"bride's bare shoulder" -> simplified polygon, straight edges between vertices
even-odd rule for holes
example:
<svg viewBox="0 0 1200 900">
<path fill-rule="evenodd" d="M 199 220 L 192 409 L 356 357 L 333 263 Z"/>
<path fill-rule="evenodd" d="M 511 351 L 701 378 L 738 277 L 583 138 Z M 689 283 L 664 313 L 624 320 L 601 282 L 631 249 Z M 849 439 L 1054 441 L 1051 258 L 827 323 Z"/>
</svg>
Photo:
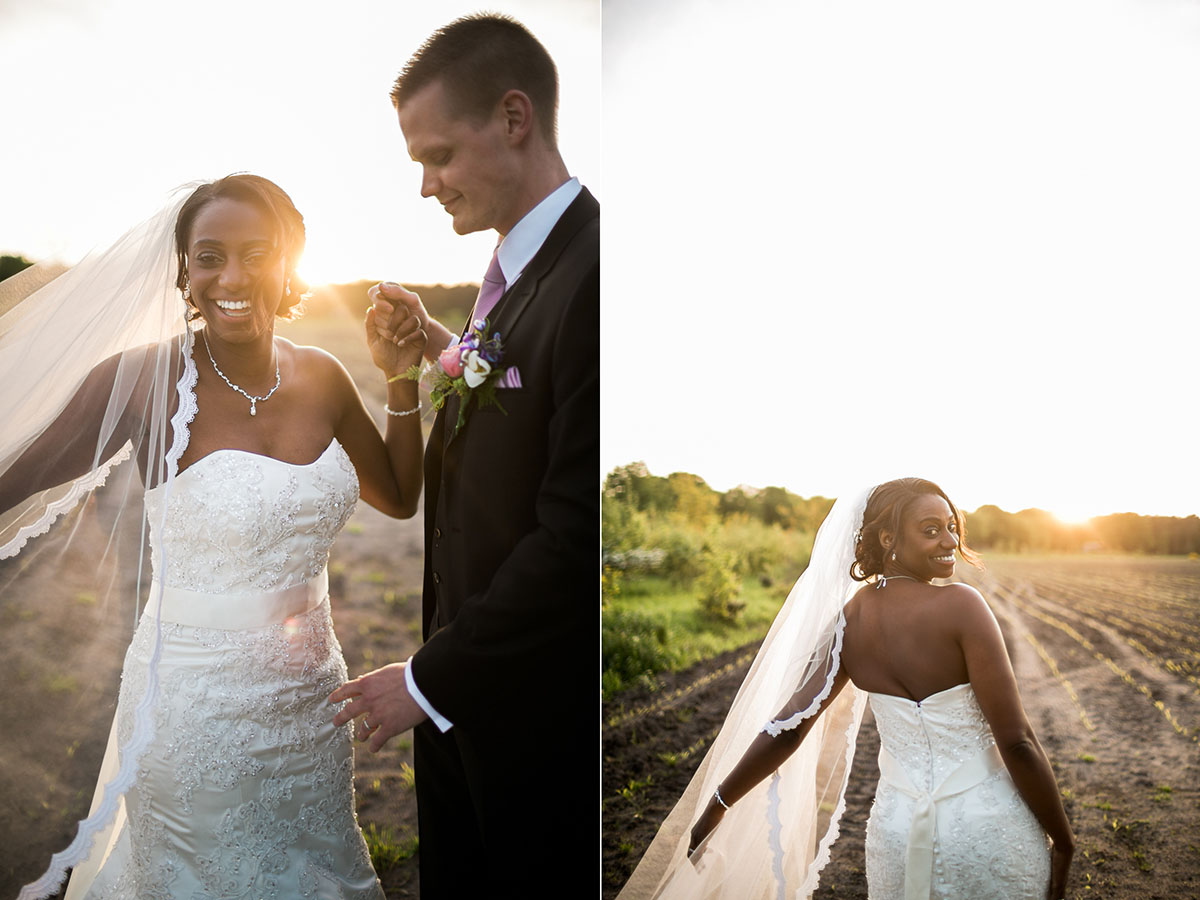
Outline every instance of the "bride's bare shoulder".
<svg viewBox="0 0 1200 900">
<path fill-rule="evenodd" d="M 869 591 L 874 590 L 874 585 L 870 584 L 863 584 L 852 596 L 846 603 L 843 609 L 844 615 L 848 618 L 852 616 L 858 610 Z"/>
<path fill-rule="evenodd" d="M 968 584 L 957 582 L 939 587 L 941 596 L 951 602 L 940 605 L 947 616 L 947 620 L 963 630 L 976 629 L 984 626 L 990 630 L 995 624 L 995 617 L 988 602 L 979 590 Z"/>
<path fill-rule="evenodd" d="M 869 591 L 875 589 L 874 584 L 863 584 L 846 602 L 846 607 L 848 611 L 852 606 L 857 607 Z"/>
</svg>

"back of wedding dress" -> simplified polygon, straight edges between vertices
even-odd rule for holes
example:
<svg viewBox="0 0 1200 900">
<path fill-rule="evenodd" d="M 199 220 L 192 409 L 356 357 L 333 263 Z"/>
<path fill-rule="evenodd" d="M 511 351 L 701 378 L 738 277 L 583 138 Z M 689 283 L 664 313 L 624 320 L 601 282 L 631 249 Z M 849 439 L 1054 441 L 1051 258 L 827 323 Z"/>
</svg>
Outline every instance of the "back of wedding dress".
<svg viewBox="0 0 1200 900">
<path fill-rule="evenodd" d="M 919 701 L 878 693 L 868 695 L 880 737 L 880 780 L 866 830 L 866 865 L 872 900 L 887 898 L 972 898 L 976 900 L 1043 900 L 1049 876 L 1049 851 L 1046 835 L 1017 791 L 1001 760 L 992 733 L 969 684 L 960 684 Z"/>
</svg>

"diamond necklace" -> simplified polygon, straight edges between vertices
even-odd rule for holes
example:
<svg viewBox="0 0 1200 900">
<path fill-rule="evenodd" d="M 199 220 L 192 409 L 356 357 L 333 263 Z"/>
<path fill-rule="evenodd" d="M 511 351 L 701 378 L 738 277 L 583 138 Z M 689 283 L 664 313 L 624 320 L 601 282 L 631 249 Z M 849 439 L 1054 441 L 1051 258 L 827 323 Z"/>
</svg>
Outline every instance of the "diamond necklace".
<svg viewBox="0 0 1200 900">
<path fill-rule="evenodd" d="M 281 381 L 278 355 L 276 351 L 276 380 L 275 384 L 266 395 L 259 397 L 251 395 L 239 386 L 235 384 L 224 374 L 216 363 L 207 340 L 207 329 L 203 329 L 202 334 L 211 363 L 215 371 L 230 388 L 246 397 L 251 402 L 250 415 L 256 417 L 256 402 L 264 402 L 270 398 L 278 388 Z"/>
</svg>

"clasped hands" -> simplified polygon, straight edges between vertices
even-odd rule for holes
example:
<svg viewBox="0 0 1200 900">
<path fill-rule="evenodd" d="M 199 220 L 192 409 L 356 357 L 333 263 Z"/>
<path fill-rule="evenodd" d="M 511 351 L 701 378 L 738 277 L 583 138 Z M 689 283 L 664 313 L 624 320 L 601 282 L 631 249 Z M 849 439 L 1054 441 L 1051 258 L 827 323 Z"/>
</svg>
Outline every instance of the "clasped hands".
<svg viewBox="0 0 1200 900">
<path fill-rule="evenodd" d="M 334 717 L 334 724 L 339 727 L 355 719 L 360 719 L 355 728 L 355 739 L 361 742 L 369 740 L 368 750 L 376 754 L 389 739 L 419 724 L 429 718 L 409 693 L 405 681 L 405 663 L 394 663 L 365 674 L 344 684 L 329 696 L 331 704 L 350 700 Z"/>
<path fill-rule="evenodd" d="M 366 339 L 375 364 L 390 376 L 402 374 L 412 365 L 420 363 L 428 338 L 428 315 L 418 295 L 391 281 L 373 285 L 367 292 L 371 304 L 366 313 Z"/>
</svg>

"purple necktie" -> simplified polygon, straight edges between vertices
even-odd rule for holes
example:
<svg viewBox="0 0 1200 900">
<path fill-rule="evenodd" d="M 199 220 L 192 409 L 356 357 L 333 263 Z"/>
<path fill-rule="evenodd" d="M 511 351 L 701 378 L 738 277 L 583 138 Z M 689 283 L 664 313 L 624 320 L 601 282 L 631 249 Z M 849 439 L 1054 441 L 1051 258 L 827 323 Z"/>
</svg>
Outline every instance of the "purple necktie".
<svg viewBox="0 0 1200 900">
<path fill-rule="evenodd" d="M 480 287 L 473 319 L 482 319 L 487 317 L 505 291 L 506 283 L 498 259 L 498 246 L 497 246 Z"/>
</svg>

